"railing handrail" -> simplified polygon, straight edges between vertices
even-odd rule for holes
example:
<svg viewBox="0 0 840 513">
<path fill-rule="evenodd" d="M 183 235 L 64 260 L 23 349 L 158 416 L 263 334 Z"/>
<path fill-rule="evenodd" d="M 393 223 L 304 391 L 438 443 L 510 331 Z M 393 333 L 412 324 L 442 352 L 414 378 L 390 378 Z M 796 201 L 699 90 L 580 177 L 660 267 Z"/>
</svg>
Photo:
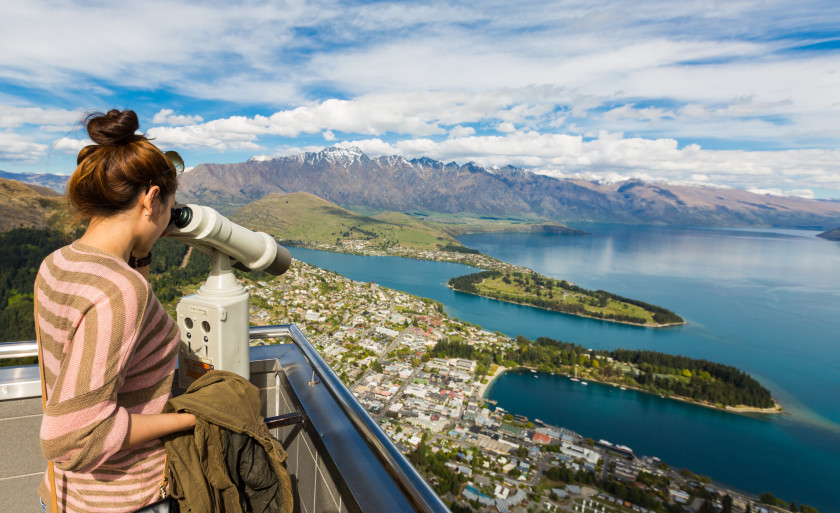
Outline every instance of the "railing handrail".
<svg viewBox="0 0 840 513">
<path fill-rule="evenodd" d="M 33 340 L 31 341 L 5 342 L 0 342 L 0 360 L 5 359 L 13 359 L 36 356 L 38 355 L 37 342 Z"/>
<path fill-rule="evenodd" d="M 380 461 L 387 472 L 406 495 L 409 501 L 420 511 L 427 513 L 442 513 L 450 511 L 440 498 L 370 416 L 354 396 L 334 373 L 304 335 L 294 324 L 268 326 L 250 326 L 250 339 L 261 339 L 289 337 L 316 373 L 351 422 Z"/>
</svg>

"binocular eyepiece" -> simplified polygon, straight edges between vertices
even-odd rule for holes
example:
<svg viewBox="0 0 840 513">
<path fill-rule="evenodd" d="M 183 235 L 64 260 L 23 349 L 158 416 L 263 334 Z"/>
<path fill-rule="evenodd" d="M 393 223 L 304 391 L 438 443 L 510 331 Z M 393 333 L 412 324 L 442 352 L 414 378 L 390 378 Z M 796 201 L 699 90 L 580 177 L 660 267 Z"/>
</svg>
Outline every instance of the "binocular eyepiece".
<svg viewBox="0 0 840 513">
<path fill-rule="evenodd" d="M 172 208 L 170 214 L 170 224 L 171 224 L 178 228 L 183 228 L 187 226 L 192 219 L 192 209 L 186 206 L 182 206 L 180 207 Z"/>
</svg>

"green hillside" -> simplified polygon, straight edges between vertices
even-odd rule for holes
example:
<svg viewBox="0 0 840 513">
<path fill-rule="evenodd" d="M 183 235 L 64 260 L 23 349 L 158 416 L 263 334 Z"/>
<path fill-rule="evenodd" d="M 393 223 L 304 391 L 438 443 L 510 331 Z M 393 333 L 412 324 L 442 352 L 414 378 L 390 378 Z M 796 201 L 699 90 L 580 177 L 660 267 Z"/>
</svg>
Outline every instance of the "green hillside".
<svg viewBox="0 0 840 513">
<path fill-rule="evenodd" d="M 430 223 L 401 213 L 385 212 L 369 217 L 347 210 L 308 193 L 295 193 L 287 194 L 275 193 L 242 207 L 230 217 L 233 221 L 255 230 L 263 231 L 281 239 L 337 244 L 341 241 L 357 240 L 374 241 L 383 246 L 398 245 L 415 249 L 433 249 L 449 245 L 462 246 L 437 223 Z"/>
</svg>

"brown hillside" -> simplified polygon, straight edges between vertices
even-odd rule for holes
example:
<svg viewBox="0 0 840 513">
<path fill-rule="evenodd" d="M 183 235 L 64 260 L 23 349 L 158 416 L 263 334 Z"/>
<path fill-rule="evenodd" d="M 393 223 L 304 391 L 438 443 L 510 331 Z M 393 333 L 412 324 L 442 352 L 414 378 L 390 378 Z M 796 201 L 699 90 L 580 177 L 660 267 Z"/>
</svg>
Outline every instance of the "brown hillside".
<svg viewBox="0 0 840 513">
<path fill-rule="evenodd" d="M 0 178 L 0 233 L 16 228 L 47 228 L 49 224 L 48 219 L 62 209 L 63 198 L 60 194 L 48 188 Z"/>
</svg>

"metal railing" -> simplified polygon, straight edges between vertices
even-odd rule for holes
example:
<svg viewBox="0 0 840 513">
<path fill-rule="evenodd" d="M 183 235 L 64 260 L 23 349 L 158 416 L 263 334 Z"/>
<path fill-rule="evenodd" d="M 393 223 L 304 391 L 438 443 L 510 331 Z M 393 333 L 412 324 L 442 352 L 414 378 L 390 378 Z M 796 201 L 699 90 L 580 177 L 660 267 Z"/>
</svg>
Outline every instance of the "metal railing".
<svg viewBox="0 0 840 513">
<path fill-rule="evenodd" d="M 0 360 L 5 359 L 12 359 L 36 356 L 38 355 L 37 345 L 36 341 L 23 341 L 19 342 L 4 342 L 0 343 Z"/>
<path fill-rule="evenodd" d="M 322 383 L 331 394 L 347 417 L 366 442 L 383 467 L 417 510 L 426 513 L 449 513 L 448 508 L 423 478 L 380 428 L 354 396 L 341 381 L 296 326 L 289 324 L 285 325 L 250 327 L 250 339 L 289 338 L 300 351 Z"/>
</svg>

